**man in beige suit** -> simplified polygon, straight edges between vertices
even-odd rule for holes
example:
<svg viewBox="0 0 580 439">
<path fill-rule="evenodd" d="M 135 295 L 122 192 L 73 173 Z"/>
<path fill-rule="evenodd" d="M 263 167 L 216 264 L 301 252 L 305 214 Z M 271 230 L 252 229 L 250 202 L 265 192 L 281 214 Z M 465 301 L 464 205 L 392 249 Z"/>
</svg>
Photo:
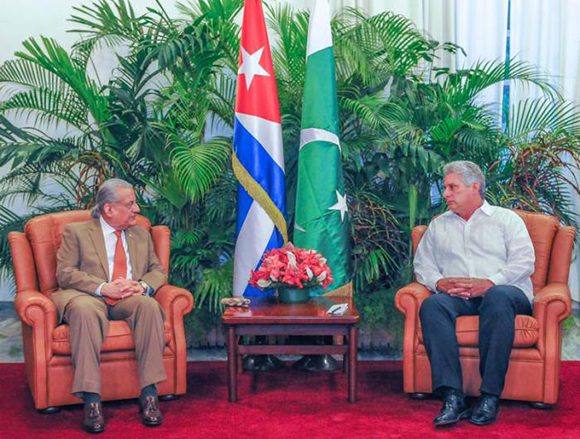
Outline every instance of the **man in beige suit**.
<svg viewBox="0 0 580 439">
<path fill-rule="evenodd" d="M 132 185 L 120 179 L 109 179 L 98 189 L 92 221 L 69 224 L 63 231 L 62 243 L 57 256 L 57 279 L 61 290 L 54 293 L 51 298 L 57 306 L 60 318 L 69 324 L 72 356 L 75 371 L 72 392 L 85 401 L 83 428 L 90 433 L 104 432 L 104 419 L 100 394 L 100 351 L 103 340 L 107 334 L 110 320 L 126 320 L 131 328 L 135 342 L 141 391 L 139 400 L 143 423 L 148 426 L 160 425 L 162 421 L 157 395 L 156 384 L 167 379 L 162 360 L 164 345 L 164 314 L 159 304 L 151 297 L 159 287 L 166 283 L 167 277 L 156 256 L 150 234 L 136 224 L 136 215 L 140 212 Z"/>
</svg>

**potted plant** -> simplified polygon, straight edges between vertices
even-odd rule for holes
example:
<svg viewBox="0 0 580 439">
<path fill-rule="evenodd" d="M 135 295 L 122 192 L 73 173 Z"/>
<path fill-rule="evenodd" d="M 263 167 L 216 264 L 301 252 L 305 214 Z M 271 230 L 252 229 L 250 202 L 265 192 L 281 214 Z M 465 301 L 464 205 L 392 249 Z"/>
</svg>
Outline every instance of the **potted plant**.
<svg viewBox="0 0 580 439">
<path fill-rule="evenodd" d="M 315 287 L 321 287 L 325 289 L 333 282 L 332 273 L 326 259 L 319 253 L 314 250 L 309 250 L 296 247 L 291 243 L 287 243 L 284 247 L 268 251 L 264 256 L 260 268 L 252 272 L 249 282 L 252 286 L 262 289 L 276 289 L 280 302 L 287 303 L 305 302 L 309 300 L 310 290 Z"/>
</svg>

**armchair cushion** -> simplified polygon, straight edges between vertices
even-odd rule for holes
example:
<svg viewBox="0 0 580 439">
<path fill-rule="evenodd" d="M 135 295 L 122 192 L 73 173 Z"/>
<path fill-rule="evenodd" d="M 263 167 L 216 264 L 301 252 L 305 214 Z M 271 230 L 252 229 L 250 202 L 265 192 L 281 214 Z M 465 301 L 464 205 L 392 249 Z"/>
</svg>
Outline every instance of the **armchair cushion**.
<svg viewBox="0 0 580 439">
<path fill-rule="evenodd" d="M 515 336 L 513 346 L 516 348 L 523 348 L 535 346 L 538 341 L 539 335 L 539 326 L 538 322 L 534 317 L 525 315 L 517 315 L 515 322 Z M 456 321 L 456 331 L 459 347 L 477 347 L 479 340 L 479 316 L 459 316 Z M 419 328 L 418 335 L 420 343 L 424 343 L 421 327 Z"/>
<path fill-rule="evenodd" d="M 124 351 L 135 350 L 134 340 L 128 324 L 124 321 L 110 321 L 109 332 L 103 342 L 101 350 L 103 352 Z M 71 355 L 71 351 L 69 335 L 69 325 L 65 324 L 61 324 L 55 328 L 52 334 L 52 350 L 55 355 Z M 169 322 L 165 320 L 164 327 L 164 337 L 166 346 L 170 343 L 172 334 L 172 329 Z"/>
</svg>

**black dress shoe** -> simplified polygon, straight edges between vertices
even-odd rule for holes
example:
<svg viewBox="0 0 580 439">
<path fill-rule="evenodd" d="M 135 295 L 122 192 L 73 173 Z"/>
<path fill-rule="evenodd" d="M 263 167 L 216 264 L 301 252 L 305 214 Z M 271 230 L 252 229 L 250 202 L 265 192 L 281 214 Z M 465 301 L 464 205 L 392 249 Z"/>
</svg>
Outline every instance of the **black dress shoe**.
<svg viewBox="0 0 580 439">
<path fill-rule="evenodd" d="M 497 418 L 498 411 L 499 405 L 499 398 L 493 395 L 483 394 L 479 399 L 477 403 L 469 420 L 473 424 L 482 426 L 493 423 Z"/>
<path fill-rule="evenodd" d="M 260 371 L 258 372 L 279 370 L 285 367 L 284 363 L 274 355 L 247 355 L 243 357 L 242 366 L 245 371 Z"/>
<path fill-rule="evenodd" d="M 461 420 L 470 417 L 471 411 L 465 400 L 465 397 L 461 393 L 452 390 L 447 393 L 444 399 L 443 405 L 439 414 L 434 420 L 434 425 L 437 427 L 454 424 Z"/>
<path fill-rule="evenodd" d="M 163 416 L 159 408 L 159 404 L 157 396 L 148 395 L 140 398 L 140 408 L 142 420 L 143 424 L 147 426 L 154 427 L 160 425 L 163 421 Z"/>
<path fill-rule="evenodd" d="M 91 433 L 100 433 L 104 431 L 105 427 L 104 417 L 103 414 L 102 404 L 99 400 L 99 402 L 88 402 L 84 404 L 83 428 L 86 432 Z"/>
<path fill-rule="evenodd" d="M 292 367 L 298 370 L 302 370 L 312 372 L 331 372 L 339 369 L 340 367 L 335 359 L 330 355 L 306 355 L 301 358 L 294 363 Z"/>
</svg>

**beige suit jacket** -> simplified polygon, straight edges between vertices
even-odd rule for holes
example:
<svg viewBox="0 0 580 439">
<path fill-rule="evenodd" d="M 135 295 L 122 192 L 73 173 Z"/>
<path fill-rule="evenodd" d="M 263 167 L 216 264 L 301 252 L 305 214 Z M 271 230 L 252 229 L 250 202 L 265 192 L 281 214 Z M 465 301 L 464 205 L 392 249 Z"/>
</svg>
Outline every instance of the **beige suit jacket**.
<svg viewBox="0 0 580 439">
<path fill-rule="evenodd" d="M 63 231 L 62 242 L 57 255 L 57 268 L 56 272 L 58 285 L 63 290 L 52 296 L 62 318 L 67 303 L 73 298 L 81 294 L 95 295 L 97 288 L 104 282 L 108 282 L 109 276 L 108 262 L 103 235 L 98 218 L 85 222 L 68 224 Z M 133 226 L 126 230 L 126 238 L 132 271 L 133 280 L 144 281 L 155 291 L 167 282 L 167 276 L 155 253 L 152 239 L 150 233 L 138 226 Z"/>
</svg>

